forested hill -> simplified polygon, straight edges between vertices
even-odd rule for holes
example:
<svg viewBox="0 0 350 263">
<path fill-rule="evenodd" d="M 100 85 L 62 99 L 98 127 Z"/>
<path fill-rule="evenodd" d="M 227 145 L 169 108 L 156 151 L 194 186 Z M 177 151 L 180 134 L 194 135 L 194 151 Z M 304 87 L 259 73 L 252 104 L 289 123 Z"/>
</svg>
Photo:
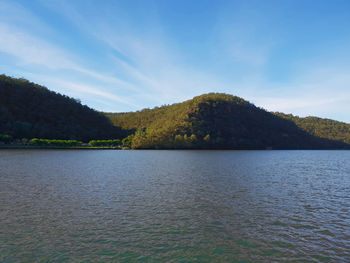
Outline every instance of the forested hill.
<svg viewBox="0 0 350 263">
<path fill-rule="evenodd" d="M 4 75 L 0 75 L 0 133 L 7 134 L 19 139 L 24 138 L 32 138 L 36 137 L 50 139 L 73 139 L 87 141 L 94 139 L 122 138 L 127 135 L 120 128 L 113 126 L 108 118 L 103 114 L 83 105 L 74 99 L 51 91 L 44 87 L 30 82 L 24 79 L 18 79 L 9 77 Z"/>
<path fill-rule="evenodd" d="M 167 106 L 157 107 L 153 109 L 145 109 L 141 111 L 128 113 L 109 113 L 105 114 L 112 120 L 114 125 L 127 129 L 134 129 L 135 133 L 132 138 L 132 148 L 207 148 L 230 149 L 263 149 L 267 148 L 282 149 L 336 149 L 349 148 L 350 145 L 343 142 L 318 137 L 297 126 L 293 120 L 266 111 L 238 97 L 220 93 L 211 93 L 196 97 L 187 101 Z"/>
<path fill-rule="evenodd" d="M 184 102 L 130 113 L 100 113 L 82 104 L 73 98 L 53 92 L 42 86 L 32 83 L 27 80 L 13 78 L 0 74 L 0 134 L 7 134 L 18 139 L 25 138 L 66 139 L 86 141 L 104 139 L 121 139 L 129 135 L 126 141 L 133 148 L 196 148 L 219 149 L 263 149 L 267 148 L 282 149 L 350 149 L 350 124 L 315 117 L 301 118 L 281 113 L 271 113 L 257 107 L 241 98 L 226 94 L 218 93 L 205 94 Z"/>
<path fill-rule="evenodd" d="M 298 127 L 315 136 L 328 139 L 340 141 L 350 144 L 350 124 L 329 119 L 320 118 L 316 117 L 307 117 L 303 118 L 296 116 L 291 115 L 293 114 L 286 114 L 278 112 L 273 113 L 280 117 L 293 121 Z"/>
</svg>

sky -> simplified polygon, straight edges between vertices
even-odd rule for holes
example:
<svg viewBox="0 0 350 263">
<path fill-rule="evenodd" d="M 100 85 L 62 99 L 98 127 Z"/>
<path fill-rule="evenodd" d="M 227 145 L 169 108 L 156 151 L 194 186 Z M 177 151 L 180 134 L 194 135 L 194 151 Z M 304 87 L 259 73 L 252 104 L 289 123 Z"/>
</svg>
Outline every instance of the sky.
<svg viewBox="0 0 350 263">
<path fill-rule="evenodd" d="M 114 112 L 134 111 L 183 101 L 207 92 L 222 92 L 242 97 L 258 106 L 270 111 L 277 111 L 302 116 L 316 116 L 350 122 L 350 0 L 266 0 L 262 1 L 206 0 L 124 0 L 120 1 L 64 0 L 0 0 L 0 73 L 15 77 L 22 77 L 60 93 L 79 99 L 84 104 L 101 111 Z"/>
</svg>

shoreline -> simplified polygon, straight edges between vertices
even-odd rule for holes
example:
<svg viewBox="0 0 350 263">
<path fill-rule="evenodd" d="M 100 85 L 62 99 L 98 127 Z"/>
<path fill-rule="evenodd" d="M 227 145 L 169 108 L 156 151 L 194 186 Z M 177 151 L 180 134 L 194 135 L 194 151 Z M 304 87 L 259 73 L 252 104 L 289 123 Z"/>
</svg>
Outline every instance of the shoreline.
<svg viewBox="0 0 350 263">
<path fill-rule="evenodd" d="M 311 151 L 316 150 L 330 150 L 334 151 L 343 150 L 348 150 L 350 149 L 338 148 L 328 148 L 330 149 L 325 148 L 317 149 L 318 148 L 310 149 L 296 149 L 298 148 L 292 149 L 273 149 L 255 148 L 257 149 L 249 148 L 238 148 L 234 149 L 224 148 L 179 148 L 144 148 L 134 149 L 123 147 L 124 148 L 118 147 L 112 147 L 104 146 L 106 147 L 94 146 L 75 146 L 71 147 L 55 146 L 42 146 L 20 145 L 0 145 L 0 150 L 27 150 L 25 149 L 32 150 L 89 150 L 136 150 L 140 151 L 151 150 L 192 150 L 215 151 L 271 151 L 277 151 L 282 150 L 280 151 L 288 150 L 292 151 L 303 150 Z"/>
<path fill-rule="evenodd" d="M 122 148 L 116 147 L 108 147 L 80 146 L 67 147 L 59 146 L 34 146 L 16 145 L 1 145 L 0 148 L 0 150 L 4 149 L 8 150 L 9 149 L 44 149 L 71 150 L 123 150 Z"/>
</svg>

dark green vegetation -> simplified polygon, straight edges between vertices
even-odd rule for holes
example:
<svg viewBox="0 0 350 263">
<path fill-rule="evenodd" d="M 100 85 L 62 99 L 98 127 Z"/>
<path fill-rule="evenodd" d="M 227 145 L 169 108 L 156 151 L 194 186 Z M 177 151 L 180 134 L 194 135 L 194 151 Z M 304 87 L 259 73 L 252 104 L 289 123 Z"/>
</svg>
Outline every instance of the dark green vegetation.
<svg viewBox="0 0 350 263">
<path fill-rule="evenodd" d="M 73 140 L 58 140 L 40 139 L 35 138 L 28 141 L 29 145 L 44 146 L 57 146 L 68 147 L 81 146 L 82 144 L 82 142 L 81 141 Z"/>
<path fill-rule="evenodd" d="M 212 93 L 196 97 L 191 100 L 167 106 L 157 107 L 153 109 L 145 109 L 141 111 L 128 113 L 108 113 L 107 115 L 115 125 L 135 132 L 132 138 L 131 148 L 199 148 L 240 149 L 263 149 L 267 148 L 280 149 L 341 149 L 350 147 L 349 145 L 332 137 L 331 133 L 321 138 L 297 125 L 295 121 L 277 114 L 273 114 L 255 106 L 241 98 L 230 95 L 218 93 Z M 339 126 L 339 122 L 334 122 Z M 318 122 L 313 125 L 318 126 Z"/>
<path fill-rule="evenodd" d="M 16 139 L 29 138 L 64 139 L 79 140 L 87 142 L 93 139 L 106 139 L 123 138 L 128 135 L 119 128 L 112 125 L 106 116 L 80 103 L 75 99 L 53 92 L 42 86 L 30 82 L 24 79 L 15 79 L 4 75 L 0 75 L 0 133 L 7 134 Z"/>
<path fill-rule="evenodd" d="M 5 134 L 0 134 L 0 142 L 4 143 L 8 143 L 12 141 L 13 140 L 12 136 Z"/>
<path fill-rule="evenodd" d="M 28 141 L 29 142 L 25 142 L 21 141 L 26 145 L 33 146 L 57 147 L 70 148 L 77 148 L 75 147 L 83 148 L 108 148 L 120 146 L 122 146 L 122 144 L 121 140 L 117 139 L 111 140 L 91 140 L 88 144 L 84 144 L 83 142 L 75 140 L 59 140 L 39 139 L 35 138 Z"/>
<path fill-rule="evenodd" d="M 94 146 L 111 146 L 109 147 L 116 146 L 121 146 L 122 144 L 121 140 L 117 139 L 113 139 L 115 140 L 91 140 L 89 143 L 89 145 Z"/>
<path fill-rule="evenodd" d="M 11 78 L 0 74 L 0 134 L 0 143 L 7 143 L 12 142 L 18 145 L 37 145 L 66 147 L 79 146 L 79 142 L 89 142 L 90 147 L 117 147 L 122 146 L 131 148 L 152 149 L 263 149 L 269 148 L 278 149 L 350 149 L 350 124 L 313 117 L 301 118 L 280 113 L 270 113 L 238 97 L 220 93 L 212 93 L 199 96 L 184 102 L 135 112 L 123 113 L 101 113 L 83 105 L 75 99 L 50 91 L 46 88 L 23 79 Z M 21 138 L 46 138 L 29 143 L 27 139 Z"/>
<path fill-rule="evenodd" d="M 280 117 L 293 121 L 298 127 L 315 136 L 332 140 L 341 141 L 350 144 L 350 124 L 329 119 L 325 119 L 316 117 L 310 117 L 302 118 L 288 114 L 279 113 L 273 113 Z"/>
<path fill-rule="evenodd" d="M 120 149 L 123 147 L 128 147 L 131 145 L 123 145 L 122 141 L 118 139 L 110 140 L 93 140 L 88 143 L 84 143 L 80 141 L 74 140 L 68 140 L 46 139 L 42 139 L 34 138 L 30 140 L 23 138 L 20 140 L 12 140 L 11 136 L 5 135 L 0 135 L 0 149 L 21 149 L 25 148 L 32 149 L 64 149 Z"/>
</svg>

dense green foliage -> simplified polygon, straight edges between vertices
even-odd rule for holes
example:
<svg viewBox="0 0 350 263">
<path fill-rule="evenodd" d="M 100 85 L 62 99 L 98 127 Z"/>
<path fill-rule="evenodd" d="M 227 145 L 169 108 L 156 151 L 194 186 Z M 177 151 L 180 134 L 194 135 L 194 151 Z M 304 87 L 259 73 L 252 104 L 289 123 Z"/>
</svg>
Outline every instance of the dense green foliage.
<svg viewBox="0 0 350 263">
<path fill-rule="evenodd" d="M 24 79 L 15 79 L 4 75 L 0 75 L 0 133 L 8 134 L 17 139 L 35 137 L 53 139 L 73 139 L 87 141 L 94 139 L 103 139 L 122 138 L 129 135 L 118 127 L 114 127 L 106 116 L 84 105 L 72 98 L 53 92 L 42 86 L 30 82 Z"/>
<path fill-rule="evenodd" d="M 131 135 L 128 136 L 122 140 L 122 145 L 125 147 L 132 148 L 132 140 L 133 136 Z"/>
<path fill-rule="evenodd" d="M 218 93 L 209 93 L 184 102 L 131 113 L 108 113 L 107 116 L 112 120 L 113 124 L 122 128 L 135 131 L 131 144 L 131 148 L 217 148 L 240 149 L 262 149 L 271 147 L 277 149 L 298 149 L 349 148 L 347 144 L 313 136 L 298 127 L 293 121 L 282 118 L 257 107 L 241 98 L 230 95 Z"/>
<path fill-rule="evenodd" d="M 13 140 L 12 136 L 5 134 L 0 134 L 0 142 L 4 143 L 8 143 L 12 141 Z"/>
<path fill-rule="evenodd" d="M 29 142 L 30 145 L 41 146 L 57 146 L 68 147 L 81 146 L 82 144 L 82 142 L 81 141 L 73 140 L 58 140 L 54 139 L 54 140 L 45 139 L 41 139 L 33 138 L 35 139 L 31 139 Z"/>
<path fill-rule="evenodd" d="M 328 139 L 340 141 L 350 144 L 350 124 L 342 122 L 326 119 L 315 117 L 311 117 L 301 118 L 297 116 L 294 116 L 290 114 L 287 115 L 282 113 L 277 112 L 276 115 L 283 118 L 293 121 L 298 127 L 315 136 Z"/>
<path fill-rule="evenodd" d="M 117 139 L 113 139 L 115 140 L 91 140 L 89 143 L 89 145 L 94 146 L 120 146 L 122 144 L 121 140 Z"/>
<path fill-rule="evenodd" d="M 54 145 L 61 146 L 80 145 L 79 141 L 90 142 L 90 146 L 121 146 L 133 148 L 185 148 L 260 149 L 268 148 L 283 149 L 341 149 L 350 147 L 350 124 L 315 117 L 301 118 L 280 113 L 270 113 L 257 107 L 241 98 L 221 93 L 212 93 L 199 96 L 184 102 L 135 112 L 123 113 L 100 113 L 83 105 L 75 99 L 50 91 L 46 88 L 23 79 L 11 78 L 0 74 L 0 134 L 0 143 L 8 143 L 14 140 L 23 144 L 29 143 L 27 138 L 48 138 L 46 139 L 33 139 L 29 141 L 31 145 Z M 122 141 L 116 138 L 124 138 Z"/>
</svg>

